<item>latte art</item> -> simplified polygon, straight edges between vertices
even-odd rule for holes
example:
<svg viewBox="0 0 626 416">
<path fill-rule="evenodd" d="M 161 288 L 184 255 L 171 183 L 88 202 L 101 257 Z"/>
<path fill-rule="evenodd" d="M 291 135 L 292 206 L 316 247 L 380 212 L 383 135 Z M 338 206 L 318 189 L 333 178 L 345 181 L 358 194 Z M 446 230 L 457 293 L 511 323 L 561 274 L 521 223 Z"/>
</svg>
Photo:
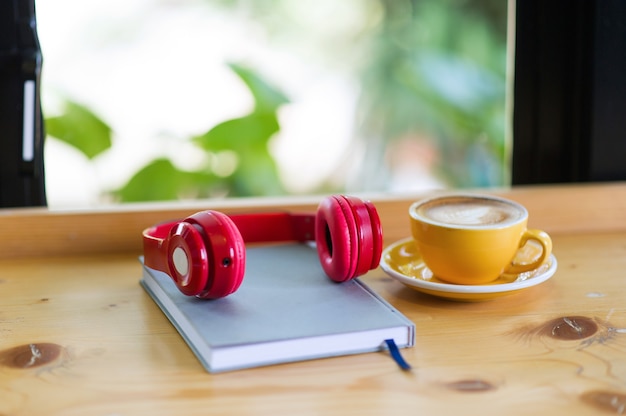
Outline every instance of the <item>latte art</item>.
<svg viewBox="0 0 626 416">
<path fill-rule="evenodd" d="M 523 214 L 514 206 L 501 201 L 481 198 L 452 197 L 439 199 L 423 205 L 418 209 L 420 215 L 433 221 L 446 224 L 464 226 L 485 226 L 505 224 L 514 222 L 522 217 Z"/>
</svg>

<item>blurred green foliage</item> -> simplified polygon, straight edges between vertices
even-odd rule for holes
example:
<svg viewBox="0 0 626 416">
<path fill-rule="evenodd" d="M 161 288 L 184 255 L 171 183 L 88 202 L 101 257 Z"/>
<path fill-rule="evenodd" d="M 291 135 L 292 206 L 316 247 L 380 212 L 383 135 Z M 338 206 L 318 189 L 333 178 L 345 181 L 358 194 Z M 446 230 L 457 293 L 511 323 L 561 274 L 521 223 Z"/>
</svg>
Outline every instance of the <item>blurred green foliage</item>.
<svg viewBox="0 0 626 416">
<path fill-rule="evenodd" d="M 77 103 L 70 101 L 66 101 L 61 115 L 46 118 L 45 123 L 47 134 L 57 138 L 81 151 L 87 158 L 92 159 L 110 148 L 112 144 L 112 132 L 110 127 L 89 109 Z"/>
<path fill-rule="evenodd" d="M 352 189 L 385 189 L 394 168 L 386 152 L 395 142 L 408 139 L 427 142 L 437 156 L 433 166 L 436 176 L 449 187 L 499 186 L 508 184 L 507 144 L 505 140 L 506 28 L 507 2 L 500 0 L 378 0 L 361 4 L 367 21 L 348 41 L 329 38 L 320 47 L 337 66 L 350 71 L 361 85 L 355 145 L 365 149 Z M 110 193 L 119 202 L 224 196 L 273 195 L 284 193 L 275 162 L 268 148 L 269 141 L 280 129 L 276 111 L 289 100 L 277 87 L 269 84 L 252 68 L 230 63 L 232 70 L 246 86 L 254 99 L 254 107 L 249 114 L 217 124 L 204 133 L 187 139 L 205 156 L 203 165 L 192 170 L 182 170 L 166 157 L 153 160 L 133 175 L 125 185 Z M 46 120 L 48 134 L 73 146 L 92 159 L 111 148 L 111 128 L 89 109 L 69 100 L 63 114 Z M 227 8 L 246 10 L 273 34 L 298 30 L 289 18 L 289 0 L 211 0 Z M 357 151 L 347 157 L 356 157 Z"/>
<path fill-rule="evenodd" d="M 437 154 L 433 168 L 439 179 L 450 187 L 480 187 L 505 185 L 508 181 L 508 166 L 505 136 L 506 36 L 507 2 L 498 0 L 467 0 L 409 1 L 381 0 L 384 10 L 384 21 L 370 38 L 368 49 L 369 60 L 362 73 L 364 89 L 361 101 L 362 121 L 361 130 L 366 141 L 363 180 L 368 182 L 363 188 L 381 189 L 392 171 L 383 149 L 389 148 L 396 140 L 413 139 L 428 142 Z M 368 165 L 379 167 L 374 175 L 366 173 Z"/>
<path fill-rule="evenodd" d="M 218 196 L 276 195 L 284 193 L 277 171 L 276 163 L 268 151 L 268 141 L 280 129 L 276 112 L 280 106 L 289 101 L 280 91 L 266 82 L 252 70 L 241 65 L 231 64 L 230 68 L 239 76 L 254 98 L 254 107 L 251 113 L 239 118 L 228 120 L 214 126 L 203 134 L 188 139 L 207 156 L 203 165 L 193 170 L 182 170 L 167 158 L 159 158 L 150 162 L 133 175 L 125 185 L 111 192 L 111 196 L 121 202 L 172 200 L 183 198 L 208 198 Z M 47 118 L 46 123 L 48 134 L 71 145 L 91 159 L 111 147 L 111 129 L 85 106 L 68 101 L 62 116 Z M 226 175 L 217 165 L 224 165 L 224 159 L 230 166 Z"/>
</svg>

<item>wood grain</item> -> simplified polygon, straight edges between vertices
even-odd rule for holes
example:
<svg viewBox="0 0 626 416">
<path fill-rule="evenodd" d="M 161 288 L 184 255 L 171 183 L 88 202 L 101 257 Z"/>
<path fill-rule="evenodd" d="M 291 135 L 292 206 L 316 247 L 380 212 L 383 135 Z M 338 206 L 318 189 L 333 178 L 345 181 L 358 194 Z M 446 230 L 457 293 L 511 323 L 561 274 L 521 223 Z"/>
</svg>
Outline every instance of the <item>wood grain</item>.
<svg viewBox="0 0 626 416">
<path fill-rule="evenodd" d="M 183 218 L 195 212 L 205 209 L 219 210 L 228 213 L 237 213 L 264 210 L 277 210 L 301 212 L 314 212 L 322 197 L 249 198 L 200 201 L 181 203 L 132 204 L 78 211 L 68 210 L 26 209 L 0 210 L 0 230 L 5 237 L 0 244 L 0 258 L 79 254 L 141 252 L 141 233 L 143 229 L 162 221 Z M 530 215 L 529 226 L 543 229 L 551 233 L 565 233 L 599 231 L 617 231 L 626 230 L 626 183 L 610 184 L 530 187 L 512 190 L 479 190 L 474 192 L 497 194 L 516 200 L 528 208 Z M 360 195 L 374 202 L 380 214 L 388 244 L 409 235 L 407 211 L 410 203 L 431 194 L 393 195 Z"/>
<path fill-rule="evenodd" d="M 12 210 L 1 215 L 3 257 L 0 261 L 0 415 L 140 415 L 395 414 L 462 415 L 481 414 L 617 415 L 626 413 L 626 188 L 623 184 L 529 188 L 496 192 L 525 203 L 531 214 L 531 224 L 551 232 L 560 268 L 550 281 L 515 295 L 481 303 L 455 303 L 415 292 L 375 269 L 362 279 L 416 323 L 417 344 L 402 353 L 415 369 L 402 373 L 384 352 L 304 362 L 212 375 L 206 373 L 171 325 L 137 283 L 141 272 L 136 258 L 140 250 L 137 233 L 148 224 L 196 211 L 200 206 L 149 206 L 86 212 L 52 212 L 36 210 Z M 407 236 L 405 210 L 416 196 L 383 196 L 375 199 L 384 223 L 388 242 Z M 316 197 L 292 200 L 232 201 L 208 204 L 229 211 L 276 208 L 303 209 L 316 207 Z"/>
</svg>

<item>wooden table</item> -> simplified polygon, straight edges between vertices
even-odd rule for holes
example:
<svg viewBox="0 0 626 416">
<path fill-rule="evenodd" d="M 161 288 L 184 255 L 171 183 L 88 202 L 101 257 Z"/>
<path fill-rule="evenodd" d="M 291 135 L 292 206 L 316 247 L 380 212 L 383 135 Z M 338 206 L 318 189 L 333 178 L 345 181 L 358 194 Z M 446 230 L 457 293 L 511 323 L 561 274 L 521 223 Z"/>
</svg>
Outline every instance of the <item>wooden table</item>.
<svg viewBox="0 0 626 416">
<path fill-rule="evenodd" d="M 589 415 L 626 413 L 626 183 L 532 187 L 491 192 L 522 202 L 530 211 L 530 225 L 550 232 L 559 266 L 553 279 L 515 295 L 479 303 L 452 302 L 421 294 L 393 280 L 378 269 L 363 278 L 370 286 L 416 323 L 416 346 L 402 351 L 414 370 L 402 373 L 384 352 L 288 364 L 214 375 L 207 374 L 170 323 L 138 284 L 141 272 L 137 257 L 141 252 L 141 229 L 166 219 L 182 217 L 204 208 L 238 212 L 280 207 L 295 210 L 314 209 L 320 198 L 252 199 L 196 202 L 184 205 L 137 205 L 81 212 L 26 209 L 0 211 L 0 415 L 271 414 L 301 415 L 312 414 L 534 414 L 541 415 L 574 414 Z M 410 202 L 424 195 L 373 196 L 383 222 L 387 244 L 408 236 L 406 211 Z"/>
</svg>

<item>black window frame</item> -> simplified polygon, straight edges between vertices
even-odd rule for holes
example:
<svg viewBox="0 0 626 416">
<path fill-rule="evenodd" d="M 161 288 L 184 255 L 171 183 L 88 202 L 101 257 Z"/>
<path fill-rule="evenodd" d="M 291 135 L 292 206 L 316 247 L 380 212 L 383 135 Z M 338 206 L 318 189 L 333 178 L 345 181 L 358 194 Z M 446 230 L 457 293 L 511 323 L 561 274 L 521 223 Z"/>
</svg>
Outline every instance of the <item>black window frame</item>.
<svg viewBox="0 0 626 416">
<path fill-rule="evenodd" d="M 512 165 L 512 185 L 578 182 L 617 181 L 626 179 L 626 48 L 626 2 L 618 0 L 517 0 L 515 7 L 515 44 Z"/>
</svg>

